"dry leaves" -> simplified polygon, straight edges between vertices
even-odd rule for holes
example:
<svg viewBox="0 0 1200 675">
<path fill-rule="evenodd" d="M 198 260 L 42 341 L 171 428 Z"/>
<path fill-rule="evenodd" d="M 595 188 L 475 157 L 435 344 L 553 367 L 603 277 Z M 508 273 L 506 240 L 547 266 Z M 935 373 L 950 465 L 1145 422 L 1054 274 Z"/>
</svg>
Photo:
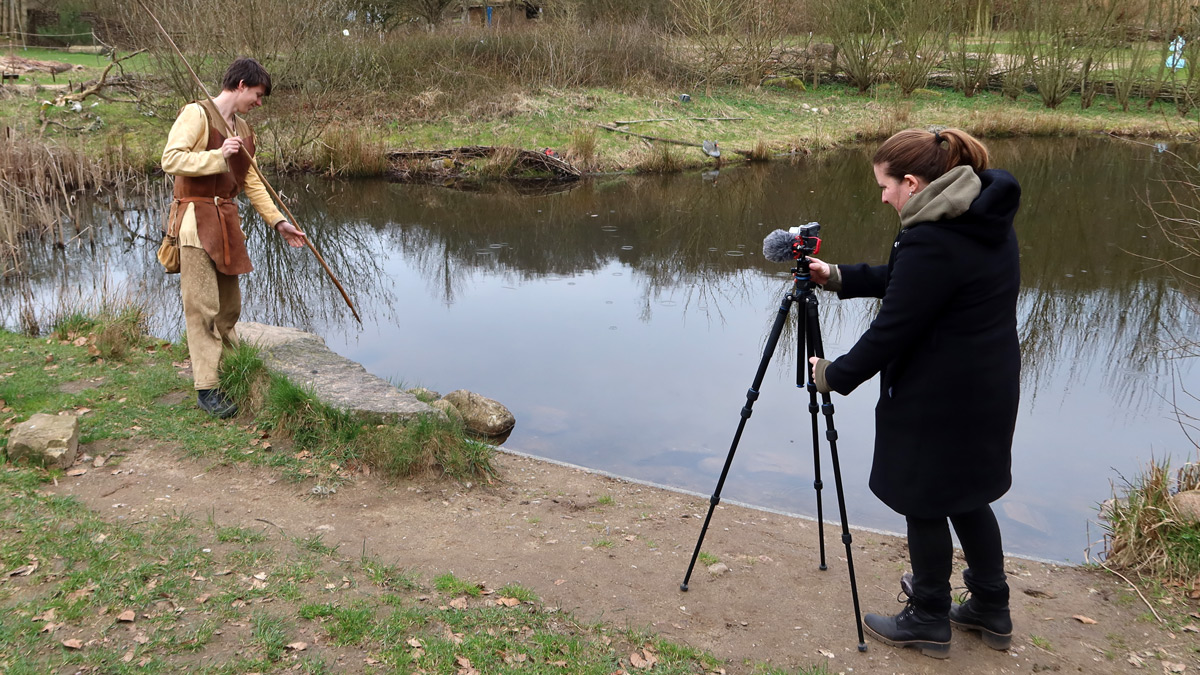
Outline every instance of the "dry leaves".
<svg viewBox="0 0 1200 675">
<path fill-rule="evenodd" d="M 73 638 L 69 639 L 63 640 L 61 644 L 65 647 L 69 649 L 81 649 L 83 645 L 82 641 L 78 639 Z"/>
<path fill-rule="evenodd" d="M 472 665 L 468 658 L 461 656 L 457 656 L 455 659 L 456 663 L 459 667 L 456 675 L 479 675 L 479 672 Z"/>
<path fill-rule="evenodd" d="M 34 556 L 28 554 L 27 559 L 31 561 L 29 564 L 16 568 L 5 575 L 11 577 L 16 576 L 28 576 L 38 569 L 39 565 L 38 559 Z"/>
<path fill-rule="evenodd" d="M 501 605 L 507 607 L 513 607 L 519 605 L 521 601 L 516 598 L 508 597 L 502 597 L 495 600 L 497 605 Z"/>
<path fill-rule="evenodd" d="M 1081 623 L 1088 625 L 1093 625 L 1097 624 L 1097 621 L 1086 616 L 1082 615 L 1073 615 L 1072 619 L 1073 618 L 1077 620 Z"/>
<path fill-rule="evenodd" d="M 286 645 L 286 649 L 297 651 L 302 651 L 306 650 L 308 646 L 306 642 L 301 641 L 297 641 Z"/>
<path fill-rule="evenodd" d="M 651 669 L 657 662 L 657 657 L 652 647 L 647 645 L 640 650 L 635 650 L 630 656 L 630 663 L 632 667 L 640 669 Z"/>
<path fill-rule="evenodd" d="M 74 477 L 81 476 L 87 473 L 88 469 L 82 466 L 78 466 L 72 468 L 65 472 L 65 475 L 69 477 Z"/>
<path fill-rule="evenodd" d="M 450 607 L 457 609 L 463 610 L 467 609 L 468 605 L 468 601 L 466 596 L 461 596 L 453 599 L 448 603 Z"/>
<path fill-rule="evenodd" d="M 117 620 L 119 622 L 134 622 L 136 617 L 134 610 L 127 610 L 118 615 Z"/>
</svg>

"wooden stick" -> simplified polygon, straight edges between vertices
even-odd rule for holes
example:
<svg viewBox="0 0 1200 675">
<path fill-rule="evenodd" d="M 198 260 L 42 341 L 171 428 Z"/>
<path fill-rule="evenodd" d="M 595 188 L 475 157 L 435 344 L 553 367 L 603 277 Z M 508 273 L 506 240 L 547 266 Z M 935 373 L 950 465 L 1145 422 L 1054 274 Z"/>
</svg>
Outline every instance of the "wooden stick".
<svg viewBox="0 0 1200 675">
<path fill-rule="evenodd" d="M 744 121 L 752 118 L 744 117 L 687 117 L 683 118 L 653 118 L 637 120 L 618 121 L 614 121 L 614 125 L 623 125 L 647 122 L 676 121 L 684 120 L 707 121 Z"/>
<path fill-rule="evenodd" d="M 154 22 L 183 63 L 207 99 L 213 99 L 205 86 L 190 65 L 179 48 L 162 25 L 142 0 L 137 1 Z M 333 282 L 351 310 L 354 317 L 361 325 L 362 321 L 347 293 L 309 237 L 305 236 L 304 239 L 307 246 L 317 259 L 326 273 Z M 239 150 L 249 159 L 251 167 L 258 178 L 285 213 L 289 222 L 295 226 L 296 220 L 290 210 L 260 171 L 256 162 L 243 144 Z M 214 120 L 218 131 L 228 138 L 230 133 L 220 115 Z"/>
<path fill-rule="evenodd" d="M 597 126 L 608 131 L 625 134 L 652 141 L 702 148 L 704 144 L 700 143 L 650 136 L 619 129 L 613 126 L 598 123 Z M 730 151 L 743 156 L 749 157 L 753 154 L 750 151 L 734 149 Z"/>
</svg>

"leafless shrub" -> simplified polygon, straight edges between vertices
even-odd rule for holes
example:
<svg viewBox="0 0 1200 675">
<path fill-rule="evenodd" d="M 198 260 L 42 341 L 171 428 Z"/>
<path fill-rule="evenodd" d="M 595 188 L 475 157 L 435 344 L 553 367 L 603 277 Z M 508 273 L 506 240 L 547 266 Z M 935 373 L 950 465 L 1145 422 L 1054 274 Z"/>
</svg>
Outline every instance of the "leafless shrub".
<svg viewBox="0 0 1200 675">
<path fill-rule="evenodd" d="M 784 32 L 781 20 L 787 9 L 785 0 L 671 0 L 675 30 L 693 44 L 693 55 L 700 81 L 708 87 L 723 80 L 732 82 L 758 85 L 779 53 Z"/>
<path fill-rule="evenodd" d="M 826 32 L 830 35 L 837 50 L 840 64 L 851 84 L 862 93 L 881 80 L 890 60 L 890 44 L 892 36 L 879 0 L 823 0 L 823 13 L 827 20 Z"/>
<path fill-rule="evenodd" d="M 1115 11 L 1116 4 L 1060 3 L 1037 0 L 1019 0 L 1016 12 L 1018 27 L 1016 34 L 1018 51 L 1025 59 L 1032 80 L 1045 106 L 1052 109 L 1061 105 L 1075 88 L 1082 85 L 1086 88 L 1093 64 L 1102 59 L 1109 46 L 1116 16 Z"/>
<path fill-rule="evenodd" d="M 945 62 L 951 71 L 956 88 L 969 98 L 982 89 L 986 89 L 996 60 L 996 48 L 999 35 L 993 24 L 991 12 L 984 12 L 984 3 L 967 0 L 956 0 L 949 8 L 948 16 L 952 24 L 945 54 Z"/>
<path fill-rule="evenodd" d="M 914 90 L 926 87 L 931 71 L 945 51 L 949 16 L 941 5 L 923 0 L 900 0 L 895 4 L 887 7 L 888 23 L 894 27 L 891 59 L 888 64 L 887 73 L 900 89 L 903 96 L 910 96 Z"/>
</svg>

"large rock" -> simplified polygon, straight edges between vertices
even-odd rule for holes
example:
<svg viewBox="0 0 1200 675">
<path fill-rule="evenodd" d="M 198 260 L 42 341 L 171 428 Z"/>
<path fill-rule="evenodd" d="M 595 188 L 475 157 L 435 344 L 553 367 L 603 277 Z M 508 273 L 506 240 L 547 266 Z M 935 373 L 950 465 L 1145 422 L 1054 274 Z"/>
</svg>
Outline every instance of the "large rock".
<svg viewBox="0 0 1200 675">
<path fill-rule="evenodd" d="M 51 415 L 38 413 L 33 415 L 30 419 L 15 426 L 9 436 L 7 451 L 10 460 L 14 463 L 23 463 L 34 464 L 46 467 L 68 468 L 75 462 L 79 439 L 79 419 L 72 415 Z"/>
<path fill-rule="evenodd" d="M 507 434 L 515 426 L 515 418 L 505 406 L 494 400 L 466 390 L 455 390 L 442 398 L 451 403 L 462 415 L 465 428 L 474 433 L 489 437 L 495 437 Z"/>
<path fill-rule="evenodd" d="M 1190 490 L 1174 494 L 1170 499 L 1172 505 L 1182 521 L 1187 523 L 1200 524 L 1200 490 Z"/>
<path fill-rule="evenodd" d="M 239 322 L 236 327 L 240 339 L 257 347 L 269 369 L 284 376 L 295 385 L 312 389 L 320 401 L 366 421 L 402 422 L 422 416 L 445 417 L 445 413 L 420 401 L 412 394 L 398 390 L 395 386 L 366 371 L 365 367 L 331 351 L 319 336 L 295 329 L 248 322 Z"/>
</svg>

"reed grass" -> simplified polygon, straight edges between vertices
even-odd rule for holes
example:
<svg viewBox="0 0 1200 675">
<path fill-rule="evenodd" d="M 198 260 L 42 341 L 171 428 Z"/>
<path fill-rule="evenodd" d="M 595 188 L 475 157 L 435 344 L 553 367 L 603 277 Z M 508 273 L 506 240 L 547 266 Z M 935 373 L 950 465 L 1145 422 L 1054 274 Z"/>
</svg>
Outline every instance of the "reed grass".
<svg viewBox="0 0 1200 675">
<path fill-rule="evenodd" d="M 657 144 L 644 153 L 634 166 L 634 171 L 638 173 L 674 173 L 682 170 L 687 166 L 680 152 L 666 144 Z"/>
<path fill-rule="evenodd" d="M 1200 464 L 1186 464 L 1172 477 L 1167 460 L 1157 460 L 1150 463 L 1142 474 L 1124 482 L 1121 493 L 1103 505 L 1100 513 L 1104 530 L 1105 561 L 1109 566 L 1148 578 L 1189 584 L 1200 577 L 1200 522 L 1188 522 L 1180 513 L 1171 496 L 1180 492 L 1200 489 Z"/>
<path fill-rule="evenodd" d="M 336 126 L 325 130 L 320 142 L 320 149 L 318 153 L 317 166 L 331 177 L 354 177 L 379 176 L 386 172 L 388 165 L 386 154 L 386 144 L 366 129 L 359 127 Z"/>
</svg>

